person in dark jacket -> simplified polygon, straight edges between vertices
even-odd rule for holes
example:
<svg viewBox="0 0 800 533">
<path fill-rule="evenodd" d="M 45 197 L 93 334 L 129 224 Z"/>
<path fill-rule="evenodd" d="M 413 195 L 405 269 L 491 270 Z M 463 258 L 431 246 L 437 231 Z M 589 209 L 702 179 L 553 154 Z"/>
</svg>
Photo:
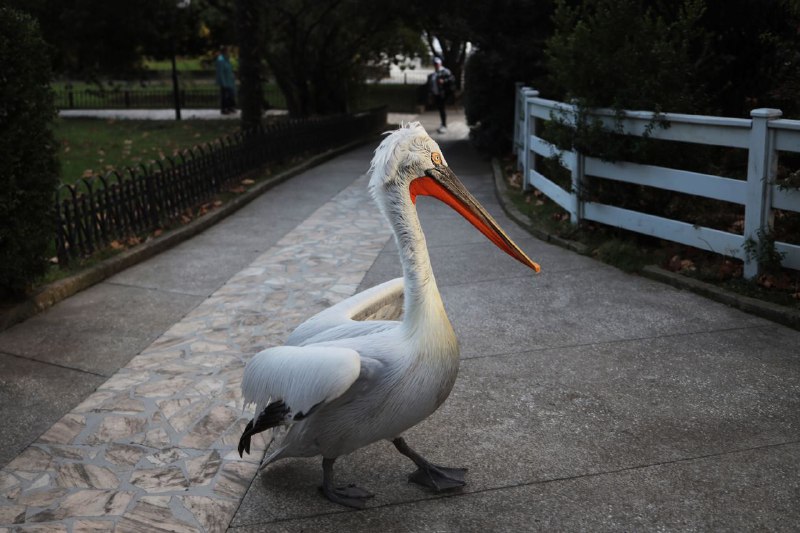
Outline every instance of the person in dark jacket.
<svg viewBox="0 0 800 533">
<path fill-rule="evenodd" d="M 437 131 L 439 133 L 445 133 L 447 129 L 446 102 L 452 91 L 454 77 L 449 69 L 443 66 L 442 59 L 438 57 L 434 57 L 434 64 L 435 72 L 430 75 L 428 79 L 428 87 L 440 115 L 441 124 Z"/>
</svg>

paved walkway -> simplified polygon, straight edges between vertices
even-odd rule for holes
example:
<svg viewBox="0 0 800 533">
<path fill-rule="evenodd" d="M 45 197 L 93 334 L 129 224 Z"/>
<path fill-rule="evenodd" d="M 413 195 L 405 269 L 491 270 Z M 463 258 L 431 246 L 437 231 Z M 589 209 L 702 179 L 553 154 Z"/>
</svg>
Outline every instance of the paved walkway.
<svg viewBox="0 0 800 533">
<path fill-rule="evenodd" d="M 405 482 L 412 465 L 382 442 L 337 461 L 340 480 L 361 485 L 377 494 L 365 511 L 355 512 L 330 504 L 316 493 L 322 475 L 319 459 L 285 460 L 256 474 L 258 453 L 242 460 L 232 451 L 245 420 L 237 403 L 242 366 L 259 349 L 279 342 L 303 318 L 357 291 L 401 274 L 392 240 L 367 194 L 363 174 L 374 146 L 357 149 L 288 181 L 200 236 L 89 289 L 0 334 L 1 408 L 0 531 L 38 527 L 56 531 L 118 530 L 123 531 L 267 531 L 462 531 L 703 529 L 707 530 L 792 529 L 800 520 L 800 333 L 681 291 L 625 273 L 528 236 L 504 216 L 494 195 L 489 164 L 469 147 L 462 118 L 455 116 L 449 133 L 438 137 L 450 164 L 466 184 L 544 271 L 537 277 L 499 251 L 448 208 L 425 197 L 417 203 L 439 286 L 462 347 L 462 370 L 451 397 L 435 415 L 407 434 L 409 443 L 436 462 L 470 467 L 466 489 L 442 498 Z M 430 132 L 436 127 L 433 114 L 421 117 Z"/>
</svg>

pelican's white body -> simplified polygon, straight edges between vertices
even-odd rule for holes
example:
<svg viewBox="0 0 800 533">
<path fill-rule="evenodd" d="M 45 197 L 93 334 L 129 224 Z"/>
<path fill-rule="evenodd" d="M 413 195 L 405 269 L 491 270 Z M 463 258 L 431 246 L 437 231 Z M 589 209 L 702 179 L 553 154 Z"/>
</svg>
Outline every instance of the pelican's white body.
<svg viewBox="0 0 800 533">
<path fill-rule="evenodd" d="M 409 190 L 410 182 L 431 167 L 431 153 L 441 153 L 439 147 L 418 124 L 411 124 L 392 133 L 381 143 L 372 162 L 370 189 L 381 210 L 392 226 L 403 266 L 404 277 L 390 281 L 349 298 L 307 320 L 292 333 L 285 345 L 260 352 L 247 365 L 242 387 L 246 403 L 255 403 L 257 416 L 270 402 L 282 400 L 290 411 L 283 422 L 290 427 L 278 448 L 265 459 L 266 464 L 285 457 L 321 455 L 326 458 L 335 458 L 382 439 L 393 439 L 432 414 L 449 395 L 458 373 L 459 353 L 456 337 L 444 309 L 431 268 L 425 240 Z M 357 321 L 352 318 L 379 302 L 398 297 L 403 293 L 404 313 L 402 321 Z"/>
</svg>

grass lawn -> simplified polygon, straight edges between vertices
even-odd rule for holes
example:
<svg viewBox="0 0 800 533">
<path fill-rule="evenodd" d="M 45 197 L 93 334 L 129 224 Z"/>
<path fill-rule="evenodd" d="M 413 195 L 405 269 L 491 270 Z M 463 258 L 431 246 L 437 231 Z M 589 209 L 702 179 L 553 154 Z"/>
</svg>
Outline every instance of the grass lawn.
<svg viewBox="0 0 800 533">
<path fill-rule="evenodd" d="M 63 93 L 71 88 L 75 93 L 86 91 L 96 92 L 101 91 L 111 92 L 127 90 L 134 91 L 161 90 L 172 90 L 172 80 L 171 76 L 166 75 L 145 80 L 104 80 L 99 83 L 83 81 L 73 81 L 55 80 L 50 83 L 51 88 L 57 93 Z M 217 88 L 213 71 L 207 77 L 197 78 L 181 74 L 179 76 L 179 82 L 182 90 Z"/>
<path fill-rule="evenodd" d="M 176 67 L 178 71 L 189 70 L 196 70 L 194 71 L 207 70 L 213 72 L 214 68 L 214 60 L 218 55 L 210 53 L 208 57 L 193 57 L 195 58 L 179 57 L 176 60 Z M 148 59 L 143 63 L 146 69 L 157 71 L 171 71 L 172 67 L 171 60 L 160 60 Z"/>
<path fill-rule="evenodd" d="M 55 134 L 60 145 L 58 153 L 61 164 L 61 178 L 64 183 L 73 183 L 80 178 L 97 173 L 103 173 L 115 168 L 120 170 L 175 154 L 184 149 L 211 141 L 237 131 L 239 121 L 149 121 L 82 119 L 60 119 L 56 121 Z"/>
</svg>

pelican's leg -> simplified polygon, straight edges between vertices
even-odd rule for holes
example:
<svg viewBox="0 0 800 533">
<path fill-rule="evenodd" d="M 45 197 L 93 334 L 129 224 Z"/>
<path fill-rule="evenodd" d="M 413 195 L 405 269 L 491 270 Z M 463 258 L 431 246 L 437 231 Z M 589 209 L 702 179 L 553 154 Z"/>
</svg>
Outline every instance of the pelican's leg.
<svg viewBox="0 0 800 533">
<path fill-rule="evenodd" d="M 331 501 L 346 506 L 361 509 L 365 508 L 366 500 L 373 497 L 374 495 L 352 484 L 344 486 L 335 487 L 334 482 L 333 465 L 336 459 L 323 458 L 323 483 L 321 490 L 326 497 Z"/>
<path fill-rule="evenodd" d="M 430 463 L 408 446 L 402 437 L 397 437 L 392 442 L 398 451 L 413 461 L 419 469 L 409 476 L 409 481 L 413 482 L 438 491 L 456 488 L 466 485 L 465 476 L 467 469 L 463 468 L 450 468 L 437 465 Z"/>
</svg>

